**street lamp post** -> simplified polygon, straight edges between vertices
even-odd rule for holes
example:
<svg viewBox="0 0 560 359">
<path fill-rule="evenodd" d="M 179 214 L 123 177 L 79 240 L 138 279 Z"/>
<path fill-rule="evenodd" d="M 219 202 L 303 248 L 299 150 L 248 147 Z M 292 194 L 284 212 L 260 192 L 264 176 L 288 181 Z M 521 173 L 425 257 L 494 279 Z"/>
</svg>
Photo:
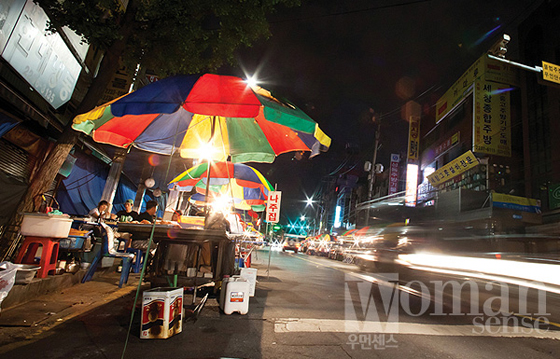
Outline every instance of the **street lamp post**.
<svg viewBox="0 0 560 359">
<path fill-rule="evenodd" d="M 309 206 L 313 207 L 315 205 L 317 206 L 313 217 L 314 225 L 313 227 L 314 231 L 314 235 L 320 234 L 322 230 L 323 224 L 323 217 L 324 207 L 320 204 L 316 202 L 314 202 L 313 197 L 307 199 L 306 203 L 306 207 Z M 319 220 L 319 227 L 317 230 L 316 220 L 317 222 L 317 209 L 321 210 L 320 211 Z M 316 232 L 318 231 L 319 233 Z"/>
<path fill-rule="evenodd" d="M 374 113 L 372 120 L 377 126 L 375 133 L 375 140 L 373 157 L 370 172 L 370 179 L 368 189 L 368 201 L 371 201 L 373 198 L 373 192 L 375 181 L 375 166 L 379 144 L 380 134 L 380 130 L 381 126 L 380 125 L 381 117 L 377 119 Z M 368 225 L 369 221 L 370 212 L 369 211 L 369 205 L 366 212 L 366 219 L 365 224 Z"/>
</svg>

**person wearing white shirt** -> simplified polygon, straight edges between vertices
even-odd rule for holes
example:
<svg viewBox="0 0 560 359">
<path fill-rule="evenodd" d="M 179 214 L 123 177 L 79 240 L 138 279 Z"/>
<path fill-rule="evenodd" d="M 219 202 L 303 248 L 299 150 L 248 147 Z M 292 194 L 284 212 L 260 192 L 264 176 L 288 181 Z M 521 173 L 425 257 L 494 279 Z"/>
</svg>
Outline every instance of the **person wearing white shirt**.
<svg viewBox="0 0 560 359">
<path fill-rule="evenodd" d="M 94 208 L 87 214 L 95 220 L 114 219 L 116 218 L 116 215 L 112 213 L 108 212 L 109 205 L 108 201 L 104 200 L 101 200 L 97 206 L 97 207 Z"/>
</svg>

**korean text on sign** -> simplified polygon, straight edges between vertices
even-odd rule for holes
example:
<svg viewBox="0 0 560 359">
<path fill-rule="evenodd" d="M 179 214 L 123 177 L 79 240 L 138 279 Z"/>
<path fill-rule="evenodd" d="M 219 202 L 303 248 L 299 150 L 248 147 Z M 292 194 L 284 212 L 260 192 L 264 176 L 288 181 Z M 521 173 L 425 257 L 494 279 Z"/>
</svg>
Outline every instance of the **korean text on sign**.
<svg viewBox="0 0 560 359">
<path fill-rule="evenodd" d="M 266 221 L 270 223 L 278 223 L 280 218 L 281 191 L 270 191 L 268 197 L 267 201 L 266 216 Z"/>
<path fill-rule="evenodd" d="M 467 151 L 467 152 L 455 159 L 446 164 L 441 168 L 431 174 L 427 178 L 431 185 L 435 187 L 457 176 L 478 165 L 479 162 L 475 155 L 471 151 Z"/>
<path fill-rule="evenodd" d="M 560 66 L 559 66 L 555 64 L 543 61 L 542 60 L 543 74 L 543 79 L 557 83 L 560 83 Z"/>
</svg>

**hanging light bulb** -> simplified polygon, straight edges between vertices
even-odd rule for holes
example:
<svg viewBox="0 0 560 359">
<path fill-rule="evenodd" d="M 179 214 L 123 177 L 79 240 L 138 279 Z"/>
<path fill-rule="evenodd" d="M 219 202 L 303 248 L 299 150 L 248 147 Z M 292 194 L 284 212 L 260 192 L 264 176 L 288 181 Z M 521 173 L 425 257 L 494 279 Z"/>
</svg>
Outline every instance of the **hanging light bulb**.
<svg viewBox="0 0 560 359">
<path fill-rule="evenodd" d="M 155 181 L 154 178 L 150 177 L 151 178 L 147 178 L 144 183 L 147 188 L 151 188 L 155 185 Z"/>
</svg>

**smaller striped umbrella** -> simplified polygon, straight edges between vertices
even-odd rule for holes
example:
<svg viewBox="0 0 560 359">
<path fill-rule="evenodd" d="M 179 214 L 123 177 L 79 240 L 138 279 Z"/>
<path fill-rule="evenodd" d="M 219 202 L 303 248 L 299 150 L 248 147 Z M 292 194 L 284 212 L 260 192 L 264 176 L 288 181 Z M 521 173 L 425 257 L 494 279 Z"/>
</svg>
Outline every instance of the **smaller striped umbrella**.
<svg viewBox="0 0 560 359">
<path fill-rule="evenodd" d="M 260 190 L 268 197 L 268 191 L 275 190 L 268 180 L 257 170 L 252 167 L 240 163 L 224 162 L 216 162 L 210 164 L 206 162 L 195 166 L 180 174 L 169 183 L 169 189 L 176 188 L 183 191 L 192 191 L 195 187 L 199 193 L 201 189 L 206 189 L 206 185 L 209 180 L 210 190 L 215 186 L 221 186 L 226 185 L 232 182 L 241 187 L 262 189 Z M 210 172 L 210 178 L 208 178 L 208 172 Z M 214 192 L 218 192 L 214 188 Z"/>
<path fill-rule="evenodd" d="M 260 212 L 265 208 L 264 204 L 268 197 L 268 193 L 274 189 L 265 177 L 257 170 L 247 165 L 228 162 L 218 162 L 210 164 L 206 163 L 195 166 L 179 175 L 169 183 L 169 188 L 175 188 L 184 191 L 189 191 L 196 190 L 197 193 L 191 197 L 191 202 L 200 205 L 206 204 L 206 195 L 208 195 L 208 199 L 220 197 L 225 198 L 229 198 L 235 208 L 245 210 L 252 210 Z M 210 178 L 208 178 L 208 172 L 210 172 Z"/>
</svg>

